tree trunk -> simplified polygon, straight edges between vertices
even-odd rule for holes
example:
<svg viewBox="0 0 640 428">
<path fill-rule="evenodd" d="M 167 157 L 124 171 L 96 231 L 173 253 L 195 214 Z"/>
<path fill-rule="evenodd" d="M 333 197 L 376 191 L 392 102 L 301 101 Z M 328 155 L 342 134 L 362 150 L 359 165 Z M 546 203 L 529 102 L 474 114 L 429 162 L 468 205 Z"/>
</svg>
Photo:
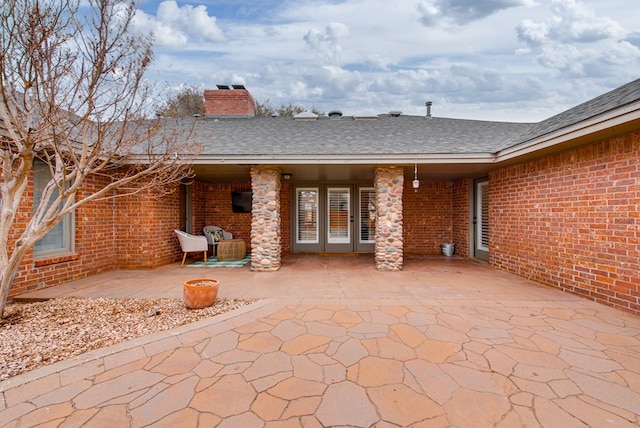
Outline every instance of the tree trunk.
<svg viewBox="0 0 640 428">
<path fill-rule="evenodd" d="M 4 318 L 4 311 L 12 284 L 18 270 L 22 256 L 16 257 L 15 251 L 8 260 L 7 265 L 0 267 L 0 318 Z"/>
</svg>

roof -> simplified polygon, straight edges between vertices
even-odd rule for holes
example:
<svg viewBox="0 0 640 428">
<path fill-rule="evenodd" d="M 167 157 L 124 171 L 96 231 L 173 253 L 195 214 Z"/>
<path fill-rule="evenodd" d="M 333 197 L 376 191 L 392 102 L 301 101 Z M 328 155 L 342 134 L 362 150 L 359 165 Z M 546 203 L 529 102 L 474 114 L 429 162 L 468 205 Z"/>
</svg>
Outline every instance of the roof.
<svg viewBox="0 0 640 428">
<path fill-rule="evenodd" d="M 351 117 L 343 117 L 339 119 L 320 118 L 316 120 L 297 120 L 287 117 L 266 117 L 242 119 L 195 119 L 193 124 L 188 118 L 183 126 L 193 125 L 192 137 L 204 145 L 203 155 L 359 155 L 363 154 L 374 155 L 401 154 L 494 152 L 500 145 L 517 143 L 516 137 L 528 129 L 532 124 L 481 121 L 415 116 L 404 116 L 396 117 L 382 115 L 375 119 L 355 119 Z"/>
<path fill-rule="evenodd" d="M 533 125 L 523 134 L 519 138 L 521 144 L 528 141 L 597 117 L 630 104 L 640 101 L 640 79 L 637 79 L 611 91 L 549 118 Z"/>
<path fill-rule="evenodd" d="M 601 126 L 614 126 L 606 122 L 614 112 L 626 109 L 634 114 L 623 119 L 635 123 L 640 117 L 640 78 L 550 118 L 537 123 L 516 123 L 387 114 L 371 117 L 343 116 L 339 118 L 321 117 L 317 119 L 296 120 L 289 117 L 256 117 L 240 119 L 182 118 L 176 122 L 167 120 L 170 132 L 182 133 L 192 129 L 191 140 L 203 145 L 204 149 L 199 157 L 201 162 L 210 163 L 224 162 L 249 163 L 260 160 L 276 162 L 280 160 L 295 159 L 300 163 L 328 161 L 332 162 L 347 161 L 354 163 L 383 159 L 391 161 L 398 160 L 438 158 L 462 159 L 466 154 L 471 162 L 492 162 L 503 153 L 531 153 L 538 149 L 562 143 L 556 136 L 565 134 L 565 139 L 572 138 L 567 131 L 578 127 L 589 130 L 590 125 L 597 123 Z"/>
</svg>

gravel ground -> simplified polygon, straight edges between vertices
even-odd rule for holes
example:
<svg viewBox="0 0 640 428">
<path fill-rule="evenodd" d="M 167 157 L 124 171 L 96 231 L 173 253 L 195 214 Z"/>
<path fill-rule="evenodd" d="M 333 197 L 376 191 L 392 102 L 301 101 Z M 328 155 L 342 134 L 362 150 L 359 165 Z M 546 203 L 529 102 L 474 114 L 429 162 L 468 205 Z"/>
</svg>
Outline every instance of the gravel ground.
<svg viewBox="0 0 640 428">
<path fill-rule="evenodd" d="M 4 318 L 0 319 L 0 381 L 14 376 L 92 350 L 146 335 L 166 330 L 236 309 L 256 300 L 218 299 L 213 306 L 201 310 L 186 309 L 182 299 L 94 299 L 60 298 L 42 302 L 28 303 L 9 303 L 5 308 Z"/>
</svg>

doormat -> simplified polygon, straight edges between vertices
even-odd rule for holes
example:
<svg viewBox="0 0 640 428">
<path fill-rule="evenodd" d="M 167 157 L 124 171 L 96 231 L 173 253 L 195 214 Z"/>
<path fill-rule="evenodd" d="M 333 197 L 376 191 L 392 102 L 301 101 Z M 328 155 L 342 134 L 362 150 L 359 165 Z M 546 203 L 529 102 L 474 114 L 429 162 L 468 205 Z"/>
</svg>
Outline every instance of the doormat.
<svg viewBox="0 0 640 428">
<path fill-rule="evenodd" d="M 208 258 L 205 266 L 203 259 L 194 263 L 187 265 L 187 267 L 241 267 L 245 265 L 251 261 L 251 255 L 248 253 L 244 259 L 238 260 L 220 261 L 217 257 L 213 256 Z"/>
</svg>

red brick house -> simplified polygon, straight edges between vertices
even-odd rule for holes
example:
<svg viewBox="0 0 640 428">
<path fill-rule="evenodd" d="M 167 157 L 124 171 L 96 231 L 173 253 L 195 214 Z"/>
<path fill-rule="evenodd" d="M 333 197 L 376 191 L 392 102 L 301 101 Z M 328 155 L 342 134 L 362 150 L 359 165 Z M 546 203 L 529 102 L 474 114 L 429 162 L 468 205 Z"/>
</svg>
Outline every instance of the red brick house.
<svg viewBox="0 0 640 428">
<path fill-rule="evenodd" d="M 108 270 L 153 268 L 180 260 L 180 249 L 172 230 L 178 227 L 199 235 L 205 225 L 215 224 L 244 239 L 253 256 L 251 268 L 256 271 L 279 269 L 283 252 L 365 253 L 379 270 L 402 270 L 404 254 L 440 255 L 441 243 L 455 243 L 457 257 L 486 260 L 489 265 L 639 315 L 640 311 L 640 79 L 538 123 L 509 123 L 440 118 L 432 116 L 429 102 L 425 116 L 409 116 L 396 112 L 374 116 L 344 116 L 338 111 L 321 118 L 306 112 L 293 118 L 254 117 L 254 99 L 242 85 L 205 91 L 206 117 L 183 119 L 174 132 L 185 132 L 193 126 L 193 137 L 206 148 L 194 163 L 195 181 L 160 201 L 141 195 L 100 202 L 79 209 L 67 231 L 71 245 L 58 251 L 37 252 L 25 260 L 11 290 L 12 295 Z M 249 212 L 234 212 L 232 192 L 239 198 L 251 190 L 253 197 Z M 24 217 L 28 216 L 33 201 L 24 201 Z"/>
</svg>

